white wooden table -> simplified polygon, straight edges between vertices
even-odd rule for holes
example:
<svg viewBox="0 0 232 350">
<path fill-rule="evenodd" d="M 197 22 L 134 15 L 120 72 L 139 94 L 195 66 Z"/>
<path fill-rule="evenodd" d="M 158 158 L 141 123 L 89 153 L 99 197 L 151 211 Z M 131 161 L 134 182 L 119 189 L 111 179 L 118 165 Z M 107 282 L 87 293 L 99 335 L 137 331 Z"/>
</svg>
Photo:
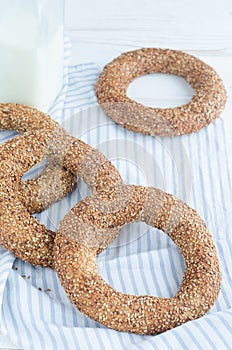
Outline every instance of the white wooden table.
<svg viewBox="0 0 232 350">
<path fill-rule="evenodd" d="M 97 1 L 91 0 L 80 1 L 72 0 L 66 0 L 66 29 L 73 42 L 72 64 L 92 61 L 96 62 L 100 67 L 122 52 L 142 47 L 165 47 L 184 50 L 199 57 L 214 67 L 224 80 L 228 95 L 228 102 L 224 117 L 231 117 L 232 67 L 232 0 L 167 0 L 163 1 L 157 0 L 101 0 Z M 181 104 L 191 97 L 191 90 L 187 85 L 175 78 L 158 76 L 146 78 L 134 83 L 130 90 L 130 94 L 138 100 L 142 97 L 146 99 L 149 105 L 170 106 Z M 16 349 L 3 334 L 0 334 L 0 349 Z M 228 147 L 232 148 L 232 136 Z M 156 98 L 154 103 L 153 96 Z"/>
</svg>

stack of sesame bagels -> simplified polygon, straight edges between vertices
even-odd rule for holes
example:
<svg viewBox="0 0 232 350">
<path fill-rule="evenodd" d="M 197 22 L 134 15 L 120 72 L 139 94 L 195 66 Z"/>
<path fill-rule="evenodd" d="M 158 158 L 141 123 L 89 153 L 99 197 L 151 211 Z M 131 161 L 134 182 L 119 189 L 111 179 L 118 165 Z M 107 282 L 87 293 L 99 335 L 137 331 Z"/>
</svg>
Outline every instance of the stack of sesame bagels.
<svg viewBox="0 0 232 350">
<path fill-rule="evenodd" d="M 0 130 L 17 130 L 20 135 L 0 146 L 0 243 L 19 258 L 34 265 L 55 268 L 60 281 L 71 301 L 82 313 L 112 329 L 141 334 L 157 334 L 204 315 L 213 305 L 220 291 L 221 275 L 216 249 L 211 235 L 204 222 L 194 210 L 177 198 L 158 189 L 125 184 L 115 166 L 101 153 L 78 139 L 71 136 L 57 123 L 47 115 L 31 107 L 17 104 L 0 104 Z M 220 114 L 226 99 L 224 87 L 216 72 L 199 60 L 182 52 L 157 49 L 143 49 L 124 54 L 104 68 L 96 87 L 97 96 L 104 110 L 117 122 L 133 130 L 154 135 L 178 135 L 195 131 L 206 125 Z M 185 262 L 185 271 L 179 290 L 172 298 L 160 298 L 148 295 L 138 296 L 124 294 L 116 291 L 102 279 L 98 272 L 96 260 L 96 255 L 108 246 L 120 232 L 123 226 L 137 221 L 142 221 L 167 233 L 179 248 Z M 185 77 L 195 90 L 194 98 L 189 104 L 178 108 L 166 110 L 148 108 L 126 98 L 127 85 L 137 76 L 152 72 L 167 72 Z M 67 195 L 76 186 L 77 176 L 81 177 L 91 190 L 91 194 L 75 205 L 60 223 L 57 233 L 50 231 L 30 214 L 47 209 L 51 204 Z M 34 179 L 23 182 L 22 177 L 27 171 L 43 160 L 47 161 L 44 170 Z"/>
</svg>

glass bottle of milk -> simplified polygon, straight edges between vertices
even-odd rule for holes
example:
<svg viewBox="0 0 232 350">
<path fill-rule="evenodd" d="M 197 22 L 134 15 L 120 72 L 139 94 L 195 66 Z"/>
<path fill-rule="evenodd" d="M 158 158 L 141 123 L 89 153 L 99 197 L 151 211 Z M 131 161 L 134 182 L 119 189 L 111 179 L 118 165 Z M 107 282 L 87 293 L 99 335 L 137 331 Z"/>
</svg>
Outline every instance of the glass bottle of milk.
<svg viewBox="0 0 232 350">
<path fill-rule="evenodd" d="M 0 103 L 7 102 L 23 103 L 38 108 L 46 113 L 62 87 L 63 75 L 63 37 L 64 15 L 64 0 L 0 0 Z"/>
</svg>

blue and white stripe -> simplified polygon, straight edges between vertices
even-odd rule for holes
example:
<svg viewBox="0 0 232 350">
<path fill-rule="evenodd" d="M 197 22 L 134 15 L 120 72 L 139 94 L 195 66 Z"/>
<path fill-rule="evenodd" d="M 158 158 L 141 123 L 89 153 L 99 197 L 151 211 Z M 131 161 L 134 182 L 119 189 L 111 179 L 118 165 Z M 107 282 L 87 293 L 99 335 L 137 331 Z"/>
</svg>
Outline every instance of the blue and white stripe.
<svg viewBox="0 0 232 350">
<path fill-rule="evenodd" d="M 220 259 L 223 276 L 222 289 L 215 306 L 203 317 L 157 336 L 143 336 L 117 332 L 106 328 L 80 314 L 68 300 L 53 270 L 34 267 L 15 258 L 3 248 L 0 249 L 0 315 L 1 325 L 13 343 L 26 350 L 107 350 L 111 349 L 144 350 L 156 349 L 169 350 L 194 349 L 198 350 L 215 349 L 232 349 L 232 252 L 230 216 L 232 212 L 232 177 L 227 146 L 228 136 L 226 132 L 229 121 L 220 118 L 198 133 L 181 137 L 164 139 L 135 134 L 116 125 L 103 114 L 97 103 L 94 91 L 94 86 L 99 73 L 97 68 L 93 63 L 74 66 L 65 65 L 64 87 L 50 111 L 51 115 L 58 121 L 72 134 L 102 151 L 116 165 L 126 182 L 159 187 L 185 200 L 201 214 L 211 231 L 215 241 Z M 178 288 L 184 269 L 183 260 L 173 242 L 165 235 L 143 224 L 140 223 L 126 226 L 113 243 L 98 256 L 98 267 L 103 278 L 119 291 L 137 294 L 152 294 L 163 297 L 172 296 Z M 56 229 L 61 219 L 72 206 L 89 192 L 86 186 L 81 180 L 77 189 L 70 195 L 41 214 L 36 217 L 49 228 Z M 65 50 L 66 60 L 70 51 L 70 43 L 67 39 Z M 1 142 L 7 136 L 3 132 Z"/>
</svg>

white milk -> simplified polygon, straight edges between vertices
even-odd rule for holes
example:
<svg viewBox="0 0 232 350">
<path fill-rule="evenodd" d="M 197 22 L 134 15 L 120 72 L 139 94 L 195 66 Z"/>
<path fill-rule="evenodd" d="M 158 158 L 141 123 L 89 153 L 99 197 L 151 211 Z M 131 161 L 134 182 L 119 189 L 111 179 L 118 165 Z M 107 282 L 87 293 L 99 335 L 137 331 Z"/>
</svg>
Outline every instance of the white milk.
<svg viewBox="0 0 232 350">
<path fill-rule="evenodd" d="M 24 11 L 20 13 L 17 11 L 16 15 L 12 14 L 4 16 L 0 23 L 0 102 L 14 102 L 21 103 L 33 106 L 43 111 L 47 111 L 56 97 L 62 86 L 63 72 L 63 24 L 47 22 L 43 20 L 43 27 L 39 26 L 38 20 L 33 13 Z M 46 35 L 42 39 L 41 30 L 46 30 Z"/>
</svg>

